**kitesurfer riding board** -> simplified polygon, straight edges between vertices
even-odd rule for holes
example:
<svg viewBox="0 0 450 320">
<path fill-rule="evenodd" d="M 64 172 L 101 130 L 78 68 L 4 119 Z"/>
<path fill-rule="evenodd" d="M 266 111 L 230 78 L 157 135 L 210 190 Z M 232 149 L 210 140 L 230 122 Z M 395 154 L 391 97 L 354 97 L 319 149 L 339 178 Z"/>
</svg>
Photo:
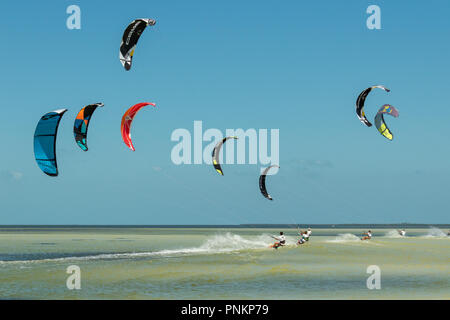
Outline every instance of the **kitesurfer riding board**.
<svg viewBox="0 0 450 320">
<path fill-rule="evenodd" d="M 270 246 L 271 248 L 278 249 L 280 247 L 285 245 L 286 241 L 286 239 L 283 233 L 284 232 L 280 232 L 280 236 L 279 237 L 271 236 L 278 241 L 274 243 L 274 244 Z"/>
<path fill-rule="evenodd" d="M 297 242 L 297 245 L 301 245 L 307 242 L 308 240 L 308 236 L 307 231 L 303 231 L 299 230 L 299 234 L 300 238 Z"/>
<path fill-rule="evenodd" d="M 301 235 L 300 239 L 298 240 L 297 245 L 301 245 L 305 243 L 306 243 L 307 240 L 305 239 L 304 235 Z"/>
<path fill-rule="evenodd" d="M 311 232 L 311 228 L 307 228 L 309 229 L 307 230 L 305 236 L 306 234 L 305 238 L 306 242 L 307 240 L 308 242 L 311 235 L 312 231 Z"/>
<path fill-rule="evenodd" d="M 371 230 L 367 230 L 369 231 L 367 233 L 363 233 L 363 238 L 362 236 L 361 240 L 367 240 L 371 239 L 372 235 Z"/>
</svg>

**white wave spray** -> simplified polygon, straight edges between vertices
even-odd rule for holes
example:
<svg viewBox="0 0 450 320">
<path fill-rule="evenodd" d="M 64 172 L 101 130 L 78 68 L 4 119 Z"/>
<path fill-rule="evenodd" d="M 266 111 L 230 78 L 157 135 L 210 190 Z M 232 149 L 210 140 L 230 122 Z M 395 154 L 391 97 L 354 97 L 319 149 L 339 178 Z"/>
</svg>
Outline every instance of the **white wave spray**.
<svg viewBox="0 0 450 320">
<path fill-rule="evenodd" d="M 335 239 L 329 240 L 327 240 L 327 242 L 336 243 L 355 242 L 361 242 L 361 241 L 359 237 L 353 234 L 347 233 L 343 234 L 338 234 L 338 235 Z"/>
<path fill-rule="evenodd" d="M 399 230 L 391 230 L 387 232 L 384 237 L 389 238 L 404 238 L 405 236 L 400 235 L 398 231 Z"/>
<path fill-rule="evenodd" d="M 442 230 L 438 228 L 433 227 L 429 229 L 427 234 L 421 237 L 428 238 L 446 238 L 447 236 Z"/>
<path fill-rule="evenodd" d="M 27 263 L 50 262 L 82 261 L 108 259 L 126 259 L 152 257 L 170 257 L 187 255 L 208 254 L 215 254 L 235 252 L 246 250 L 251 250 L 267 248 L 275 241 L 270 235 L 264 234 L 251 238 L 245 238 L 241 236 L 227 232 L 228 233 L 214 235 L 206 239 L 204 243 L 197 247 L 174 249 L 169 249 L 156 251 L 144 252 L 116 253 L 110 253 L 91 255 L 54 258 L 47 258 L 31 260 L 26 260 L 0 261 L 0 264 L 11 264 L 18 263 L 22 264 Z M 287 236 L 287 244 L 294 244 L 296 241 Z"/>
</svg>

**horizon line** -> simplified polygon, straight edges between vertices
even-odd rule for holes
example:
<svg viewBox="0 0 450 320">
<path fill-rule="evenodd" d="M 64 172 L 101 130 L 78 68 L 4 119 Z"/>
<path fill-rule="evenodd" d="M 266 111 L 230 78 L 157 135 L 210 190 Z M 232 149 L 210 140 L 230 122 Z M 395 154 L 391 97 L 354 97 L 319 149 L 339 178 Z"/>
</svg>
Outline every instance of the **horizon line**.
<svg viewBox="0 0 450 320">
<path fill-rule="evenodd" d="M 137 225 L 133 224 L 10 224 L 0 225 L 0 228 L 74 228 L 78 227 L 83 228 L 154 228 L 297 228 L 304 228 L 308 227 L 317 228 L 322 228 L 357 227 L 369 226 L 373 228 L 410 226 L 408 227 L 435 227 L 450 228 L 450 224 L 446 223 L 411 223 L 403 222 L 401 223 L 353 223 L 303 224 L 291 224 L 293 223 L 285 224 L 256 223 L 238 224 L 161 224 L 147 225 L 141 224 Z"/>
</svg>

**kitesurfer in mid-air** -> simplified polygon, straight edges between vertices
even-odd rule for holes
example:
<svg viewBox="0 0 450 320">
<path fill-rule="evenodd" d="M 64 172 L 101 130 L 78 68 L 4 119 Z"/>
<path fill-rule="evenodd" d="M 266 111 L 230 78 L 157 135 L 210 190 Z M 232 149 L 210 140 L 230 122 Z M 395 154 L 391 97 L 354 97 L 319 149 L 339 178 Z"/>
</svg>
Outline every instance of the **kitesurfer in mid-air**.
<svg viewBox="0 0 450 320">
<path fill-rule="evenodd" d="M 282 233 L 284 232 L 280 232 L 280 236 L 277 237 L 273 236 L 274 239 L 279 240 L 273 244 L 272 247 L 276 249 L 281 246 L 284 246 L 286 242 L 286 239 L 284 234 Z"/>
<path fill-rule="evenodd" d="M 363 233 L 363 238 L 362 236 L 361 240 L 367 240 L 371 239 L 372 235 L 371 230 L 367 230 L 369 231 L 365 233 Z"/>
</svg>

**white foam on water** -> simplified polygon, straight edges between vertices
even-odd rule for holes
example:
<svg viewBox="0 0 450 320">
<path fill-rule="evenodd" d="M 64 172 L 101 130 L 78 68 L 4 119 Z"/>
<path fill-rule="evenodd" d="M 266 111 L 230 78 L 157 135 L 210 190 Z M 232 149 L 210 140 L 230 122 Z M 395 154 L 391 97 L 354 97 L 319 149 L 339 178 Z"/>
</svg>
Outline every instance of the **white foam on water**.
<svg viewBox="0 0 450 320">
<path fill-rule="evenodd" d="M 228 232 L 224 234 L 216 235 L 206 240 L 204 244 L 200 246 L 201 249 L 209 251 L 213 253 L 218 252 L 251 249 L 265 248 L 271 243 L 270 237 L 263 235 L 258 236 L 256 239 L 246 239 L 241 236 L 234 234 Z"/>
<path fill-rule="evenodd" d="M 361 239 L 357 236 L 353 234 L 347 233 L 343 234 L 338 234 L 338 235 L 335 239 L 329 240 L 328 240 L 325 242 L 338 243 L 361 242 Z"/>
<path fill-rule="evenodd" d="M 389 238 L 404 238 L 407 236 L 403 236 L 399 234 L 398 230 L 391 230 L 387 232 L 384 237 Z"/>
<path fill-rule="evenodd" d="M 438 228 L 433 227 L 429 229 L 427 234 L 420 237 L 427 238 L 446 238 L 448 237 L 442 230 Z"/>
<path fill-rule="evenodd" d="M 157 251 L 143 252 L 117 253 L 110 253 L 93 255 L 43 259 L 31 260 L 22 260 L 4 261 L 0 260 L 0 265 L 5 264 L 21 264 L 45 262 L 87 261 L 90 260 L 113 259 L 126 259 L 152 257 L 169 257 L 186 255 L 205 254 L 214 254 L 235 252 L 245 250 L 249 250 L 267 248 L 275 241 L 270 235 L 264 234 L 252 239 L 245 238 L 235 234 L 229 233 L 215 235 L 208 238 L 206 240 L 203 244 L 197 247 L 174 249 L 169 249 Z M 287 243 L 291 243 L 291 239 L 287 239 Z"/>
</svg>

